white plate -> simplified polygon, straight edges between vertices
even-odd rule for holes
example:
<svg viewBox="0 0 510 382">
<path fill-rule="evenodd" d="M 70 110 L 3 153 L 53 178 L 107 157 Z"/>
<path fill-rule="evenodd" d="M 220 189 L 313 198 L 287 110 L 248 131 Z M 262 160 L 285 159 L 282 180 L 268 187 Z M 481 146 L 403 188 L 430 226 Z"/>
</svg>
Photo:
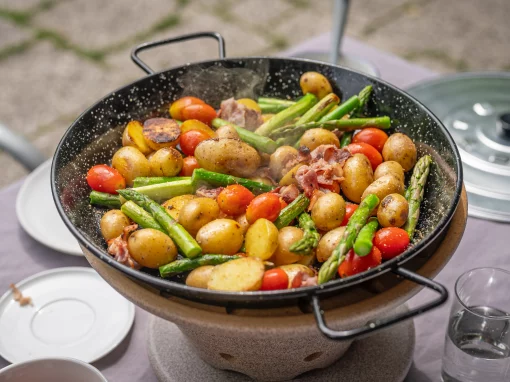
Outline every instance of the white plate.
<svg viewBox="0 0 510 382">
<path fill-rule="evenodd" d="M 19 222 L 27 233 L 33 238 L 43 244 L 51 248 L 64 253 L 74 255 L 83 255 L 76 239 L 64 224 L 57 210 L 52 196 L 50 179 L 51 171 L 51 159 L 42 164 L 27 177 L 18 194 L 16 202 L 16 211 Z"/>
<path fill-rule="evenodd" d="M 65 267 L 45 271 L 32 276 L 17 284 L 23 295 L 32 297 L 33 305 L 21 307 L 14 299 L 11 291 L 6 292 L 0 300 L 0 355 L 11 363 L 15 363 L 43 357 L 70 357 L 89 363 L 96 361 L 111 351 L 122 341 L 129 331 L 133 323 L 135 311 L 134 305 L 119 294 L 100 277 L 93 269 L 82 267 Z"/>
</svg>

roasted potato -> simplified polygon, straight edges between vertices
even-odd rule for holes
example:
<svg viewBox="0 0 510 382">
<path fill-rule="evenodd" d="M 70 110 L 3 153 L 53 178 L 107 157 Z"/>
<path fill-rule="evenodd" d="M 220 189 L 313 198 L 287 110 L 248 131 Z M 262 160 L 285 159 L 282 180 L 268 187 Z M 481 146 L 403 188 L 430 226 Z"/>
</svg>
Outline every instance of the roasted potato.
<svg viewBox="0 0 510 382">
<path fill-rule="evenodd" d="M 336 193 L 330 192 L 319 197 L 314 204 L 311 212 L 311 216 L 317 228 L 323 231 L 328 231 L 333 229 L 339 227 L 345 215 L 346 209 L 344 198 Z"/>
<path fill-rule="evenodd" d="M 312 151 L 316 148 L 321 145 L 333 145 L 339 148 L 340 144 L 338 137 L 332 132 L 328 130 L 321 128 L 314 128 L 306 131 L 301 138 L 299 142 L 300 146 L 306 146 Z"/>
<path fill-rule="evenodd" d="M 248 98 L 242 98 L 235 101 L 245 106 L 250 109 L 259 112 L 257 113 L 261 113 L 261 109 L 257 102 L 255 100 Z"/>
<path fill-rule="evenodd" d="M 222 138 L 224 139 L 211 139 L 203 141 L 196 146 L 195 153 L 195 157 L 202 168 L 212 171 L 242 177 L 249 177 L 257 170 L 260 165 L 260 157 L 255 149 L 242 141 L 234 139 Z"/>
<path fill-rule="evenodd" d="M 320 240 L 316 250 L 316 257 L 319 262 L 324 262 L 330 257 L 332 252 L 336 247 L 340 241 L 345 231 L 346 227 L 342 226 L 334 229 L 326 233 Z"/>
<path fill-rule="evenodd" d="M 211 273 L 208 283 L 208 289 L 224 291 L 255 291 L 260 289 L 265 270 L 264 264 L 260 259 L 247 257 L 234 260 L 215 266 Z"/>
<path fill-rule="evenodd" d="M 326 77 L 321 74 L 317 72 L 306 72 L 301 75 L 300 82 L 300 86 L 302 90 L 303 94 L 312 93 L 320 99 L 333 92 L 331 85 Z"/>
<path fill-rule="evenodd" d="M 178 222 L 194 237 L 201 228 L 206 224 L 218 218 L 220 211 L 218 204 L 214 199 L 203 197 L 198 197 L 186 203 L 181 209 L 179 213 Z"/>
<path fill-rule="evenodd" d="M 143 135 L 143 125 L 138 121 L 132 121 L 127 124 L 122 137 L 122 146 L 131 146 L 137 148 L 142 154 L 146 155 L 150 154 L 153 150 L 149 146 L 146 141 Z"/>
<path fill-rule="evenodd" d="M 382 227 L 400 227 L 404 225 L 407 220 L 409 211 L 409 205 L 406 199 L 401 195 L 397 193 L 393 193 L 386 196 L 380 203 L 377 213 L 377 218 Z"/>
<path fill-rule="evenodd" d="M 167 264 L 175 260 L 177 256 L 177 249 L 171 238 L 162 232 L 151 228 L 137 230 L 129 236 L 128 243 L 128 249 L 130 254 L 136 262 L 145 267 L 156 269 L 160 266 Z"/>
<path fill-rule="evenodd" d="M 279 186 L 285 186 L 293 184 L 297 185 L 297 181 L 295 178 L 295 176 L 298 170 L 303 164 L 299 164 L 295 166 L 290 170 L 281 178 L 279 182 Z"/>
<path fill-rule="evenodd" d="M 343 168 L 344 174 L 344 179 L 341 183 L 341 187 L 342 191 L 347 198 L 353 202 L 359 204 L 361 201 L 363 193 L 368 186 L 374 181 L 373 172 L 370 161 L 368 159 L 365 155 L 358 153 L 355 154 L 347 160 Z"/>
<path fill-rule="evenodd" d="M 315 262 L 316 258 L 316 255 L 315 250 L 312 254 L 308 255 L 304 255 L 300 257 L 300 261 L 299 259 L 295 264 L 301 264 L 306 266 L 310 266 L 311 265 Z"/>
<path fill-rule="evenodd" d="M 235 220 L 227 219 L 216 219 L 206 224 L 199 229 L 196 235 L 196 241 L 201 247 L 204 254 L 221 254 L 232 255 L 237 253 L 242 246 L 244 238 L 241 226 Z"/>
<path fill-rule="evenodd" d="M 120 210 L 115 209 L 107 212 L 103 215 L 100 221 L 100 227 L 102 235 L 106 241 L 115 238 L 119 236 L 123 233 L 123 229 L 131 224 L 129 218 Z"/>
<path fill-rule="evenodd" d="M 128 186 L 132 186 L 134 178 L 139 177 L 145 177 L 150 175 L 150 167 L 149 162 L 145 156 L 135 147 L 127 146 L 119 149 L 114 155 L 112 159 L 112 167 L 119 171 L 124 178 Z"/>
<path fill-rule="evenodd" d="M 237 218 L 236 216 L 236 221 L 238 222 L 242 229 L 243 234 L 245 234 L 248 229 L 250 225 L 247 220 L 246 215 L 245 213 L 241 215 L 240 214 Z"/>
<path fill-rule="evenodd" d="M 292 226 L 288 226 L 280 229 L 278 236 L 278 245 L 276 251 L 270 260 L 277 266 L 295 263 L 302 259 L 303 256 L 298 255 L 290 251 L 290 247 L 296 242 L 302 238 L 304 234 L 302 229 Z"/>
<path fill-rule="evenodd" d="M 216 130 L 217 138 L 221 138 L 219 139 L 225 138 L 236 139 L 240 139 L 238 134 L 236 130 L 233 126 L 229 125 L 225 125 L 223 126 L 222 126 Z"/>
<path fill-rule="evenodd" d="M 382 155 L 385 161 L 395 161 L 400 164 L 405 172 L 410 171 L 416 163 L 417 159 L 417 151 L 414 143 L 407 135 L 400 133 L 396 133 L 391 135 L 390 135 L 383 148 Z"/>
<path fill-rule="evenodd" d="M 215 267 L 211 265 L 202 266 L 195 269 L 191 271 L 187 277 L 185 282 L 187 286 L 207 289 L 208 283 L 211 277 L 212 272 Z"/>
<path fill-rule="evenodd" d="M 250 177 L 249 179 L 254 181 L 268 185 L 273 186 L 273 183 L 269 178 L 261 176 L 253 176 L 255 177 Z"/>
<path fill-rule="evenodd" d="M 283 265 L 278 268 L 280 268 L 285 271 L 288 277 L 289 281 L 288 287 L 290 288 L 292 286 L 292 282 L 294 278 L 298 273 L 303 272 L 309 275 L 314 277 L 315 273 L 312 269 L 305 265 L 299 264 L 290 264 L 288 265 Z"/>
<path fill-rule="evenodd" d="M 380 164 L 376 169 L 374 173 L 374 180 L 378 179 L 385 175 L 392 175 L 398 179 L 404 184 L 405 179 L 404 175 L 404 171 L 402 167 L 398 162 L 394 161 L 387 161 Z"/>
<path fill-rule="evenodd" d="M 151 169 L 151 174 L 155 176 L 163 176 L 172 177 L 178 175 L 182 168 L 183 164 L 183 160 L 182 156 L 175 148 L 171 147 L 166 147 L 161 149 L 160 149 L 153 154 L 149 160 L 149 162 Z"/>
<path fill-rule="evenodd" d="M 271 119 L 271 118 L 275 116 L 275 114 L 267 113 L 269 114 L 263 114 L 262 116 L 262 120 L 264 123 Z"/>
<path fill-rule="evenodd" d="M 175 147 L 179 142 L 181 130 L 178 124 L 175 120 L 166 118 L 152 118 L 145 121 L 143 127 L 143 135 L 148 145 L 154 150 L 158 150 L 164 147 Z"/>
<path fill-rule="evenodd" d="M 387 195 L 395 193 L 400 194 L 404 193 L 404 184 L 392 175 L 384 175 L 369 185 L 365 190 L 362 195 L 361 201 L 369 194 L 376 194 L 381 202 Z"/>
<path fill-rule="evenodd" d="M 272 222 L 264 218 L 260 218 L 247 229 L 245 242 L 246 254 L 251 257 L 256 257 L 262 260 L 267 260 L 273 255 L 277 248 L 278 244 L 278 230 Z"/>
<path fill-rule="evenodd" d="M 171 217 L 175 220 L 179 220 L 179 214 L 184 205 L 195 198 L 195 196 L 194 195 L 186 194 L 187 195 L 183 195 L 177 196 L 168 200 L 161 205 L 166 208 Z"/>
<path fill-rule="evenodd" d="M 275 152 L 271 154 L 269 164 L 270 173 L 273 179 L 279 180 L 286 174 L 285 170 L 288 162 L 295 160 L 298 156 L 298 150 L 291 146 L 280 146 Z"/>
</svg>

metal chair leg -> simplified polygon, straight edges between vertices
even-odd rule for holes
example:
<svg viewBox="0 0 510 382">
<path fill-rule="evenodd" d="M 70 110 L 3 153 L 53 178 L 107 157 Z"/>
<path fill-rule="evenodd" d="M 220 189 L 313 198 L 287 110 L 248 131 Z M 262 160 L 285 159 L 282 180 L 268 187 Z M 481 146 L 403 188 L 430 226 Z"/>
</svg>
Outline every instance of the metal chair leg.
<svg viewBox="0 0 510 382">
<path fill-rule="evenodd" d="M 333 23 L 330 53 L 330 63 L 337 64 L 341 48 L 341 44 L 344 32 L 348 14 L 349 6 L 349 0 L 334 0 L 333 19 Z"/>
<path fill-rule="evenodd" d="M 0 123 L 0 149 L 1 149 L 7 152 L 15 159 L 23 165 L 27 170 L 31 171 L 33 170 L 46 160 L 46 159 L 42 153 L 23 137 L 14 133 L 5 126 Z"/>
</svg>

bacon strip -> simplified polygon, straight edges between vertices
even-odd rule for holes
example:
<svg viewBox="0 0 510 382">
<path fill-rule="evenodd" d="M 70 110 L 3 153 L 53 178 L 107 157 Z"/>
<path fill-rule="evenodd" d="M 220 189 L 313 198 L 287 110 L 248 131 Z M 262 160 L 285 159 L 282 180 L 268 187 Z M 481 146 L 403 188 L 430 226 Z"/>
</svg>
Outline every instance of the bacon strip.
<svg viewBox="0 0 510 382">
<path fill-rule="evenodd" d="M 127 242 L 129 237 L 132 233 L 138 229 L 138 224 L 133 224 L 124 228 L 123 233 L 116 238 L 108 240 L 108 253 L 113 256 L 116 261 L 120 263 L 128 266 L 134 269 L 140 269 L 141 267 L 131 256 L 128 249 Z"/>
<path fill-rule="evenodd" d="M 216 199 L 220 193 L 224 188 L 225 187 L 221 187 L 210 189 L 204 186 L 202 186 L 196 190 L 196 196 L 203 197 L 211 198 L 212 199 Z"/>
<path fill-rule="evenodd" d="M 251 131 L 255 130 L 258 127 L 263 123 L 262 117 L 260 113 L 254 110 L 250 109 L 244 105 L 238 102 L 233 98 L 229 98 L 229 99 L 222 101 L 220 109 L 218 116 L 221 118 L 241 127 L 245 128 Z"/>
<path fill-rule="evenodd" d="M 280 197 L 288 204 L 289 204 L 293 201 L 299 196 L 300 192 L 297 186 L 293 184 L 286 186 L 281 186 L 271 191 L 276 194 Z"/>
</svg>

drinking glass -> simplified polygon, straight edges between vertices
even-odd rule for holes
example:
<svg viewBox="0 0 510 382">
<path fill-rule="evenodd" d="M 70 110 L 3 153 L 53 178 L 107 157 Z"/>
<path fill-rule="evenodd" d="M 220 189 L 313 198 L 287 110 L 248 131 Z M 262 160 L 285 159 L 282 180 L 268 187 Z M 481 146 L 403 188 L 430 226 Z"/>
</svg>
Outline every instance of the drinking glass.
<svg viewBox="0 0 510 382">
<path fill-rule="evenodd" d="M 442 378 L 444 382 L 496 382 L 510 381 L 510 272 L 496 268 L 477 268 L 468 271 L 459 277 L 455 285 L 455 295 L 450 315 L 446 336 L 442 368 Z"/>
</svg>

